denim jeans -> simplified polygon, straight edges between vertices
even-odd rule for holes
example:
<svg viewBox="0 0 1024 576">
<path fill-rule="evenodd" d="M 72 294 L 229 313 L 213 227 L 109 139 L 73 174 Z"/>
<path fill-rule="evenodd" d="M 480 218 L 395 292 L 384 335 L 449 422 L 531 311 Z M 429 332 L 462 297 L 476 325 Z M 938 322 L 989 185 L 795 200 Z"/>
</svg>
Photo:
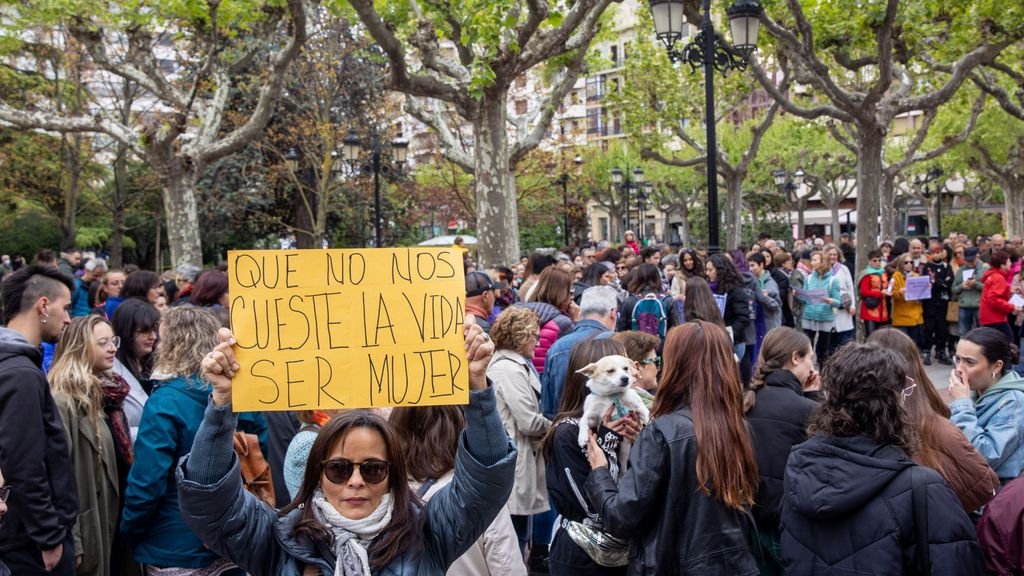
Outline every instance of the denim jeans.
<svg viewBox="0 0 1024 576">
<path fill-rule="evenodd" d="M 972 329 L 979 326 L 978 320 L 979 308 L 970 308 L 960 307 L 959 310 L 958 326 L 959 336 L 962 337 L 965 335 Z"/>
</svg>

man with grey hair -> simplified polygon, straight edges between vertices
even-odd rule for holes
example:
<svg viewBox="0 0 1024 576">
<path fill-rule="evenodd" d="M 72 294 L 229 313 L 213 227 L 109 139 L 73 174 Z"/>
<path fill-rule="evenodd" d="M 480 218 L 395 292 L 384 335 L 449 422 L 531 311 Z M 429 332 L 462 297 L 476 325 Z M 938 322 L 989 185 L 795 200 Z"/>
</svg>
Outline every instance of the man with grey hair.
<svg viewBox="0 0 1024 576">
<path fill-rule="evenodd" d="M 580 305 L 580 319 L 567 334 L 558 339 L 549 349 L 546 357 L 544 371 L 541 377 L 541 411 L 548 419 L 553 419 L 558 410 L 568 368 L 570 353 L 577 343 L 592 337 L 600 339 L 612 336 L 618 313 L 618 304 L 616 291 L 608 286 L 596 286 L 586 289 L 582 294 Z"/>
</svg>

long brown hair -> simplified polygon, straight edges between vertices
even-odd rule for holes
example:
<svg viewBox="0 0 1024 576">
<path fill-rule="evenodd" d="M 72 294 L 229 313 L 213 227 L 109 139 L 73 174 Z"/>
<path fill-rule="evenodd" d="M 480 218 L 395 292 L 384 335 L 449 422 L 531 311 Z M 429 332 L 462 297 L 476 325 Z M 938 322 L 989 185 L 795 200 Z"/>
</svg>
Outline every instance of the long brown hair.
<svg viewBox="0 0 1024 576">
<path fill-rule="evenodd" d="M 459 438 L 465 426 L 465 422 L 461 409 L 457 406 L 411 406 L 394 408 L 388 420 L 401 441 L 405 453 L 409 477 L 421 482 L 430 479 L 436 479 L 454 469 Z"/>
<path fill-rule="evenodd" d="M 917 346 L 910 337 L 894 328 L 885 328 L 876 331 L 869 337 L 868 341 L 895 352 L 904 359 L 907 376 L 913 379 L 917 386 L 910 396 L 904 399 L 903 405 L 911 420 L 917 424 L 919 447 L 918 458 L 922 464 L 944 475 L 941 458 L 939 457 L 941 441 L 939 432 L 940 420 L 948 420 L 951 413 L 927 375 L 921 360 Z"/>
<path fill-rule="evenodd" d="M 765 385 L 765 380 L 770 374 L 783 369 L 795 352 L 801 359 L 813 352 L 809 338 L 801 331 L 787 327 L 777 327 L 768 332 L 763 341 L 760 351 L 750 388 L 744 395 L 744 413 L 748 412 L 756 405 L 756 392 Z"/>
<path fill-rule="evenodd" d="M 567 418 L 576 418 L 582 415 L 585 398 L 589 392 L 586 386 L 588 377 L 577 372 L 582 368 L 604 357 L 614 355 L 627 355 L 624 345 L 610 337 L 600 338 L 591 337 L 574 345 L 570 355 L 558 413 L 541 442 L 543 451 L 546 456 L 550 456 L 550 451 L 553 445 L 554 433 L 558 423 Z"/>
<path fill-rule="evenodd" d="M 714 323 L 724 330 L 725 326 L 721 311 L 708 284 L 703 277 L 692 276 L 687 279 L 684 294 L 684 315 L 687 322 L 701 320 Z"/>
<path fill-rule="evenodd" d="M 715 324 L 699 320 L 686 323 L 669 331 L 663 353 L 663 372 L 651 413 L 652 418 L 672 413 L 684 406 L 691 407 L 697 445 L 696 469 L 698 482 L 705 494 L 716 498 L 728 507 L 741 510 L 753 504 L 758 480 L 756 461 L 742 412 L 742 384 L 731 346 L 725 331 Z"/>
<path fill-rule="evenodd" d="M 297 508 L 302 508 L 301 516 L 293 531 L 296 536 L 305 535 L 319 544 L 332 545 L 333 536 L 329 529 L 316 519 L 312 497 L 320 486 L 323 473 L 323 462 L 329 458 L 331 452 L 353 429 L 364 428 L 375 431 L 383 437 L 387 456 L 391 463 L 387 480 L 393 500 L 393 508 L 391 520 L 369 548 L 370 565 L 373 570 L 380 570 L 405 554 L 418 555 L 422 550 L 422 523 L 425 515 L 417 513 L 414 509 L 418 502 L 409 485 L 406 455 L 398 436 L 386 420 L 367 410 L 353 410 L 336 416 L 320 431 L 309 453 L 304 477 L 296 498 L 279 512 L 282 517 Z"/>
<path fill-rule="evenodd" d="M 573 280 L 571 274 L 552 265 L 542 272 L 528 302 L 544 302 L 552 305 L 564 312 L 568 311 L 572 300 L 572 284 Z"/>
</svg>

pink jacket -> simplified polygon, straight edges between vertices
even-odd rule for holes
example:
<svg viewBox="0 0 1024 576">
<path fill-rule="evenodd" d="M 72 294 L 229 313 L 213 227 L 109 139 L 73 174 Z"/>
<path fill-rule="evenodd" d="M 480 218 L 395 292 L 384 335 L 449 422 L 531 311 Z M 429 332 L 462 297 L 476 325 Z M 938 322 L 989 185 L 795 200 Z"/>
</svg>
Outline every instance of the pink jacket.
<svg viewBox="0 0 1024 576">
<path fill-rule="evenodd" d="M 543 373 L 547 352 L 557 339 L 571 330 L 573 325 L 570 318 L 550 304 L 541 302 L 518 303 L 517 306 L 529 308 L 537 315 L 540 328 L 540 341 L 534 352 L 533 363 L 539 375 Z"/>
</svg>

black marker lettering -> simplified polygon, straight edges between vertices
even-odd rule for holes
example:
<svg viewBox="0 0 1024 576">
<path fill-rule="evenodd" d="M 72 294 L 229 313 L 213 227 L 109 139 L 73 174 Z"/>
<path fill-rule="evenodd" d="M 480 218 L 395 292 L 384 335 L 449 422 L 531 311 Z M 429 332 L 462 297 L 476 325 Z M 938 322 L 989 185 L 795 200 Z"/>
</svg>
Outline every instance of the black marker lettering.
<svg viewBox="0 0 1024 576">
<path fill-rule="evenodd" d="M 250 374 L 256 378 L 261 378 L 268 381 L 273 385 L 275 392 L 274 398 L 268 401 L 257 399 L 258 402 L 262 404 L 271 405 L 277 402 L 280 397 L 280 389 L 275 380 L 269 376 L 257 373 L 257 367 L 261 364 L 265 363 L 270 365 L 272 369 L 274 366 L 274 362 L 264 359 L 254 362 L 250 367 Z"/>
<path fill-rule="evenodd" d="M 294 404 L 292 401 L 291 389 L 292 391 L 292 384 L 301 384 L 306 382 L 303 380 L 291 380 L 290 368 L 292 364 L 301 364 L 305 360 L 296 360 L 294 361 L 286 361 L 285 364 L 286 381 L 287 387 L 288 407 L 291 408 L 307 406 L 305 403 L 299 404 Z"/>
<path fill-rule="evenodd" d="M 319 356 L 315 356 L 317 367 L 317 374 L 318 392 L 317 405 L 322 407 L 322 396 L 326 396 L 330 398 L 340 405 L 344 406 L 344 402 L 338 399 L 324 389 L 330 384 L 333 374 L 333 370 L 329 362 L 325 359 Z M 323 376 L 323 367 L 326 367 L 327 374 L 326 379 Z"/>
</svg>

